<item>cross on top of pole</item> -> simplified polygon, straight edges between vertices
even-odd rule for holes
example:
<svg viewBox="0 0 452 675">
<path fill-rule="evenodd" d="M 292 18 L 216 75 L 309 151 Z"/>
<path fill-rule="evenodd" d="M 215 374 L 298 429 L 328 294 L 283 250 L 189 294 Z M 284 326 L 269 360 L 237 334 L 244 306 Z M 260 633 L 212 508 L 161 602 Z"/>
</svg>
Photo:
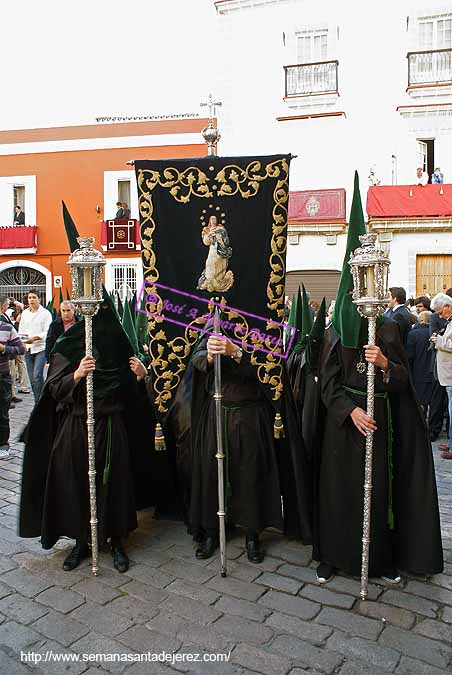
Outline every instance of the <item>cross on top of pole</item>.
<svg viewBox="0 0 452 675">
<path fill-rule="evenodd" d="M 215 108 L 216 106 L 220 107 L 222 106 L 222 102 L 218 101 L 216 103 L 213 99 L 212 94 L 209 94 L 209 96 L 208 101 L 199 103 L 201 107 L 205 107 L 208 106 L 209 108 L 209 120 L 212 120 L 215 115 Z"/>
</svg>

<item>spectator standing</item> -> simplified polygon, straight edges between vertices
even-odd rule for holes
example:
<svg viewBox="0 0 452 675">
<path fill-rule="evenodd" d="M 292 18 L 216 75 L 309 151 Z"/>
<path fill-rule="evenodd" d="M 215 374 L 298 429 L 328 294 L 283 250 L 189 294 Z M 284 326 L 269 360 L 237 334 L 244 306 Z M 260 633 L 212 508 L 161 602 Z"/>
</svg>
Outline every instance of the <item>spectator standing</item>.
<svg viewBox="0 0 452 675">
<path fill-rule="evenodd" d="M 406 301 L 406 292 L 404 288 L 400 287 L 392 287 L 389 289 L 391 297 L 388 310 L 384 313 L 386 317 L 398 323 L 403 344 L 406 346 L 407 338 L 409 332 L 412 324 L 411 314 L 405 305 Z"/>
<path fill-rule="evenodd" d="M 429 180 L 428 174 L 424 171 L 422 167 L 418 167 L 417 169 L 416 176 L 416 184 L 419 185 L 426 186 L 424 185 L 428 184 Z"/>
<path fill-rule="evenodd" d="M 432 302 L 433 306 L 442 305 L 442 318 L 446 320 L 447 324 L 443 335 L 432 335 L 431 340 L 435 345 L 437 356 L 437 366 L 438 378 L 441 385 L 445 387 L 448 399 L 449 420 L 451 419 L 452 407 L 452 309 L 452 298 L 443 293 L 439 293 L 433 298 Z M 448 450 L 441 451 L 441 456 L 446 459 L 452 459 L 452 442 L 450 438 Z M 449 436 L 451 435 L 451 430 L 449 425 Z"/>
<path fill-rule="evenodd" d="M 431 176 L 431 183 L 434 184 L 443 184 L 444 182 L 444 174 L 441 172 L 439 167 L 438 167 L 436 168 L 435 168 L 434 172 Z"/>
<path fill-rule="evenodd" d="M 17 373 L 16 364 L 16 359 L 9 359 L 9 366 L 11 378 L 12 394 L 11 403 L 18 403 L 23 400 L 16 396 L 16 377 Z M 14 325 L 7 313 L 9 306 L 10 302 L 8 297 L 4 296 L 0 296 L 0 320 L 5 323 L 9 324 L 12 326 Z"/>
<path fill-rule="evenodd" d="M 35 400 L 38 401 L 43 385 L 43 372 L 46 361 L 45 350 L 45 342 L 48 330 L 52 320 L 50 312 L 41 305 L 39 297 L 35 290 L 28 291 L 28 299 L 29 307 L 23 311 L 19 327 L 19 333 L 25 336 L 24 341 L 27 346 L 27 351 L 25 357 L 27 370 Z"/>
<path fill-rule="evenodd" d="M 60 308 L 60 315 L 51 323 L 47 334 L 45 351 L 46 357 L 46 361 L 50 363 L 50 354 L 58 338 L 70 328 L 78 320 L 75 315 L 75 306 L 71 301 L 67 300 L 61 303 Z"/>
<path fill-rule="evenodd" d="M 9 411 L 11 403 L 12 393 L 12 381 L 8 361 L 17 357 L 16 356 L 25 352 L 25 348 L 16 331 L 11 323 L 1 320 L 0 323 L 0 458 L 4 459 L 9 456 L 10 449 L 9 442 L 10 429 L 9 418 Z"/>
<path fill-rule="evenodd" d="M 15 206 L 15 208 L 14 223 L 13 221 L 14 226 L 18 226 L 25 225 L 25 214 L 22 210 L 20 206 Z"/>
<path fill-rule="evenodd" d="M 419 297 L 414 299 L 414 304 L 418 315 L 422 312 L 427 311 L 431 312 L 431 303 L 430 299 L 426 296 L 421 296 Z"/>
<path fill-rule="evenodd" d="M 18 388 L 16 393 L 29 395 L 31 392 L 27 380 L 25 360 L 24 354 L 21 354 L 16 357 L 15 362 L 17 374 L 16 375 Z M 15 329 L 19 334 L 19 327 L 20 321 L 24 307 L 22 304 L 17 301 L 13 301 L 15 308 L 10 317 Z"/>
<path fill-rule="evenodd" d="M 117 213 L 116 211 L 115 219 L 122 219 L 123 217 L 123 207 L 122 203 L 118 201 L 116 204 L 117 208 Z"/>
<path fill-rule="evenodd" d="M 438 378 L 437 367 L 437 352 L 432 342 L 433 366 L 433 382 L 432 393 L 429 412 L 429 421 L 430 437 L 432 442 L 436 441 L 442 430 L 443 426 L 444 417 L 446 414 L 447 422 L 447 433 L 449 428 L 449 419 L 448 412 L 447 395 L 444 387 L 440 385 Z M 431 308 L 432 310 L 429 321 L 429 330 L 430 336 L 440 334 L 444 331 L 447 325 L 447 321 L 442 316 L 443 304 L 436 300 L 436 296 L 431 302 Z"/>
<path fill-rule="evenodd" d="M 428 408 L 431 400 L 433 385 L 433 354 L 430 348 L 430 338 L 429 325 L 430 311 L 424 311 L 419 314 L 418 322 L 408 334 L 406 348 L 413 382 L 417 398 L 427 419 Z"/>
<path fill-rule="evenodd" d="M 123 213 L 122 216 L 123 219 L 129 219 L 130 217 L 130 208 L 129 208 L 127 203 L 123 203 L 122 206 Z"/>
</svg>

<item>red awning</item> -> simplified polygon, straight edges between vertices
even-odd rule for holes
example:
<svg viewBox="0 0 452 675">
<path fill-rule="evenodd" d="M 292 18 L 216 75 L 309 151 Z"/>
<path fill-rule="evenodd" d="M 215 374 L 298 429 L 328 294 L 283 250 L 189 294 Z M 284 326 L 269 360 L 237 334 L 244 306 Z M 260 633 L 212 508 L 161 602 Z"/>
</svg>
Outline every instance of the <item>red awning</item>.
<svg viewBox="0 0 452 675">
<path fill-rule="evenodd" d="M 369 188 L 367 196 L 367 212 L 369 217 L 382 218 L 395 218 L 437 216 L 452 216 L 452 185 L 429 184 L 424 186 L 417 185 L 389 186 L 374 186 Z"/>
<path fill-rule="evenodd" d="M 0 227 L 0 249 L 25 249 L 36 248 L 36 238 L 37 226 L 7 226 L 5 227 Z"/>
<path fill-rule="evenodd" d="M 289 193 L 289 199 L 288 216 L 290 221 L 304 221 L 311 222 L 345 220 L 346 215 L 345 210 L 345 189 L 339 189 L 312 190 L 292 192 Z"/>
</svg>

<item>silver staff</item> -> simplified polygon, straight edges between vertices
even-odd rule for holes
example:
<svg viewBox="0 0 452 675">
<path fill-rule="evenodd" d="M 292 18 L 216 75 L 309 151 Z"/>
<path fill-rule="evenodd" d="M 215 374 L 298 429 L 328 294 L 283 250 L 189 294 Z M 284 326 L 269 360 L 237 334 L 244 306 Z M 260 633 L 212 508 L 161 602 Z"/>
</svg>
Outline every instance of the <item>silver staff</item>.
<svg viewBox="0 0 452 675">
<path fill-rule="evenodd" d="M 226 514 L 225 507 L 224 463 L 223 432 L 222 390 L 221 377 L 221 354 L 214 354 L 214 381 L 215 383 L 214 392 L 216 423 L 216 429 L 217 451 L 216 455 L 218 472 L 218 504 L 220 552 L 220 572 L 222 577 L 226 577 L 227 573 L 226 546 L 225 519 Z M 219 307 L 215 307 L 214 314 L 214 332 L 217 336 L 221 334 L 220 325 L 221 327 Z"/>
<path fill-rule="evenodd" d="M 359 314 L 368 319 L 368 345 L 376 345 L 376 326 L 377 318 L 383 314 L 389 301 L 388 288 L 388 274 L 390 262 L 386 253 L 375 246 L 376 235 L 368 234 L 360 237 L 361 246 L 351 254 L 349 262 L 352 271 L 354 288 L 353 293 L 353 300 L 357 307 Z M 363 521 L 362 552 L 361 581 L 360 596 L 364 600 L 368 597 L 368 581 L 369 555 L 371 539 L 370 525 L 371 519 L 372 474 L 373 464 L 373 432 L 368 432 L 366 438 Z M 367 363 L 367 415 L 374 420 L 375 398 L 375 366 L 371 363 Z"/>
<path fill-rule="evenodd" d="M 84 317 L 85 325 L 85 356 L 92 356 L 92 321 L 102 300 L 102 274 L 105 264 L 104 255 L 93 248 L 94 238 L 86 237 L 77 238 L 80 248 L 70 254 L 68 262 L 72 279 L 72 300 Z M 87 429 L 88 449 L 88 468 L 90 507 L 90 518 L 92 561 L 92 572 L 96 577 L 99 573 L 98 556 L 97 508 L 95 454 L 93 378 L 93 373 L 89 373 L 86 378 Z"/>
</svg>

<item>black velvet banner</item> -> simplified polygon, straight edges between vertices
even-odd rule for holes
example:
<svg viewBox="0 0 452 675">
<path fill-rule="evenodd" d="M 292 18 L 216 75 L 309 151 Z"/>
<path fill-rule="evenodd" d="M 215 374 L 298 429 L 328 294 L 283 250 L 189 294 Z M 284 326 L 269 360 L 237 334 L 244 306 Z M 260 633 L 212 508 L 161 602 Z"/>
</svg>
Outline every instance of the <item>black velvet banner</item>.
<svg viewBox="0 0 452 675">
<path fill-rule="evenodd" d="M 164 416 L 168 411 L 192 350 L 213 306 L 210 300 L 219 303 L 222 309 L 222 331 L 233 337 L 248 353 L 269 398 L 278 410 L 282 389 L 281 376 L 283 355 L 281 323 L 284 317 L 284 292 L 290 155 L 258 157 L 212 157 L 158 161 L 135 161 L 138 189 L 145 288 L 145 306 L 148 317 L 153 385 L 157 410 Z"/>
</svg>

